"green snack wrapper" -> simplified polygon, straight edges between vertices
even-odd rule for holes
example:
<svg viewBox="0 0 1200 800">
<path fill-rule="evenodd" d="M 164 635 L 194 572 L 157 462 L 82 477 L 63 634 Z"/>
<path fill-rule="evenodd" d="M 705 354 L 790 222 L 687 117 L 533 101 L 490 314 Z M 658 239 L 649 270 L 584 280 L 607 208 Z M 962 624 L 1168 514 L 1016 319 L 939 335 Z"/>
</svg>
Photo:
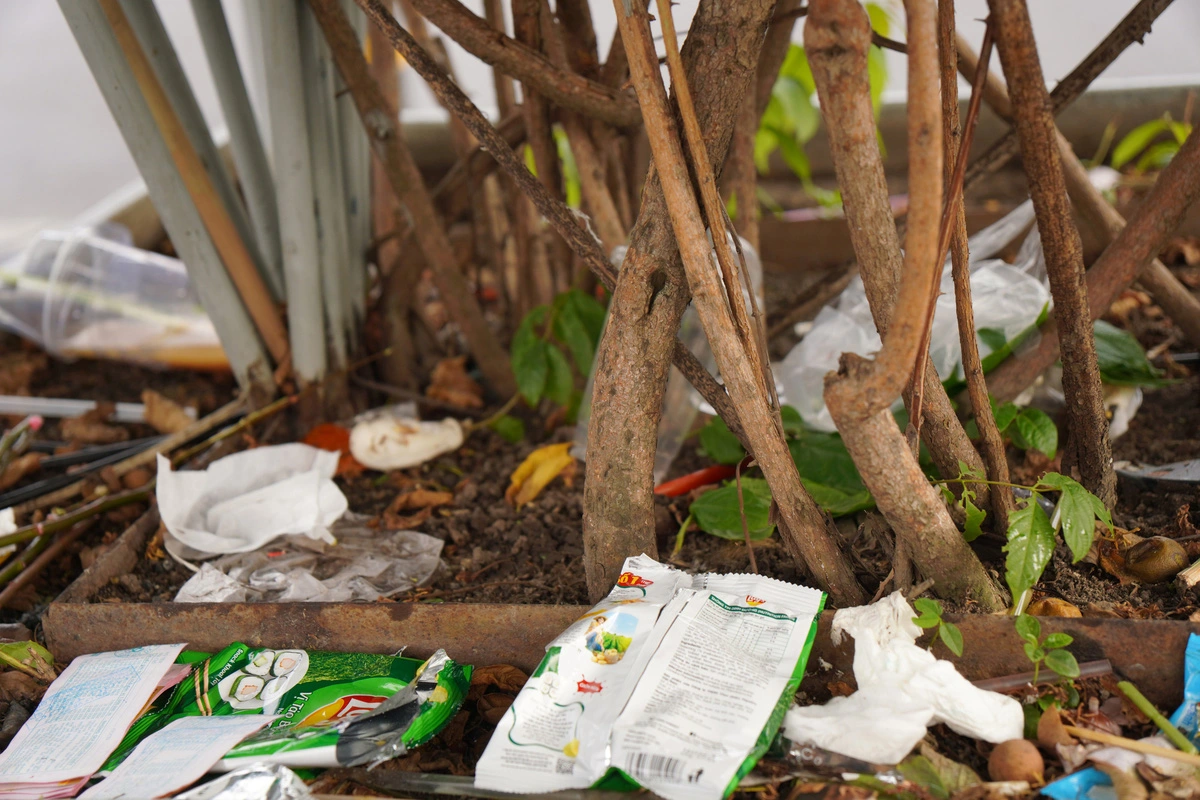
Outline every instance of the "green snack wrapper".
<svg viewBox="0 0 1200 800">
<path fill-rule="evenodd" d="M 194 652 L 181 655 L 178 662 L 195 664 L 190 675 L 154 703 L 132 726 L 101 772 L 105 773 L 116 767 L 140 741 L 180 717 L 208 715 L 263 714 L 278 716 L 270 725 L 237 745 L 217 766 L 218 770 L 233 769 L 250 762 L 269 762 L 300 767 L 353 766 L 387 760 L 428 741 L 457 713 L 468 689 L 472 668 L 450 660 L 442 650 L 426 661 L 395 656 L 261 648 L 235 643 L 201 661 Z"/>
</svg>

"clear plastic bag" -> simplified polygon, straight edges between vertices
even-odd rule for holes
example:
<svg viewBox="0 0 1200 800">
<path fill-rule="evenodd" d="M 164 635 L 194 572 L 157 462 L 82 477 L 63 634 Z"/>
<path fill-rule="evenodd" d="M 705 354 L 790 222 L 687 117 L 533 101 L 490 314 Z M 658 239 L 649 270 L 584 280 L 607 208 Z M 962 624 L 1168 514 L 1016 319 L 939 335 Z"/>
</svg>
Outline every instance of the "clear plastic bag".
<svg viewBox="0 0 1200 800">
<path fill-rule="evenodd" d="M 330 545 L 301 536 L 291 536 L 250 552 L 226 555 L 205 563 L 200 571 L 179 590 L 175 602 L 371 602 L 416 588 L 428 580 L 439 567 L 443 540 L 415 531 L 386 532 L 369 529 L 362 520 L 349 515 L 334 526 L 336 544 Z"/>
<path fill-rule="evenodd" d="M 969 239 L 971 281 L 976 330 L 999 331 L 1008 343 L 1032 326 L 1050 303 L 1044 259 L 1031 201 L 1026 201 L 1000 220 Z M 878 351 L 881 346 L 860 277 L 855 279 L 845 291 L 818 314 L 807 334 L 774 369 L 783 403 L 793 406 L 809 426 L 831 433 L 836 429 L 823 401 L 824 375 L 837 369 L 840 354 L 851 352 L 866 357 Z M 961 346 L 958 333 L 953 282 L 948 258 L 944 269 L 930 337 L 930 359 L 943 380 L 961 372 Z M 1026 235 L 1012 265 L 996 256 L 1021 235 Z M 977 340 L 981 357 L 988 357 L 997 338 L 980 335 Z"/>
</svg>

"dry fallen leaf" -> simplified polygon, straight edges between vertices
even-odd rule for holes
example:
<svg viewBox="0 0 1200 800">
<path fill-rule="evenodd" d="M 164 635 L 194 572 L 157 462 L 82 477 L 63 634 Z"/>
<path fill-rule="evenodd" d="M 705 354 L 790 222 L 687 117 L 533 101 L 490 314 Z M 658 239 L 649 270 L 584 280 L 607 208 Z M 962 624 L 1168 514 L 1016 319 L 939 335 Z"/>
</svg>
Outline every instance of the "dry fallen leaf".
<svg viewBox="0 0 1200 800">
<path fill-rule="evenodd" d="M 1200 264 L 1200 240 L 1195 237 L 1175 237 L 1168 241 L 1161 253 L 1162 261 L 1168 265 L 1181 262 L 1189 266 Z"/>
<path fill-rule="evenodd" d="M 39 469 L 43 455 L 38 453 L 26 453 L 14 459 L 0 475 L 0 492 L 14 485 L 31 473 Z"/>
<path fill-rule="evenodd" d="M 481 667 L 474 670 L 471 679 L 471 693 L 475 694 L 477 687 L 481 690 L 494 687 L 498 690 L 515 694 L 520 691 L 528 679 L 527 674 L 515 666 L 501 664 Z"/>
<path fill-rule="evenodd" d="M 186 428 L 193 423 L 193 419 L 181 405 L 151 389 L 145 389 L 141 396 L 142 401 L 145 406 L 145 421 L 160 433 L 169 434 L 178 432 Z"/>
<path fill-rule="evenodd" d="M 398 495 L 389 506 L 388 510 L 392 512 L 436 507 L 452 503 L 455 497 L 451 492 L 432 491 L 418 488 L 412 491 Z"/>
<path fill-rule="evenodd" d="M 431 398 L 441 400 L 459 406 L 469 408 L 483 408 L 483 391 L 479 384 L 468 375 L 465 368 L 466 356 L 442 359 L 435 367 L 431 377 L 431 384 L 426 390 L 426 395 Z"/>
<path fill-rule="evenodd" d="M 502 693 L 494 693 L 483 696 L 477 703 L 477 708 L 485 720 L 492 725 L 498 724 L 513 702 L 515 698 Z"/>
<path fill-rule="evenodd" d="M 1045 710 L 1040 717 L 1037 728 L 1037 740 L 1040 746 L 1053 753 L 1058 745 L 1063 745 L 1067 746 L 1075 744 L 1075 740 L 1068 734 L 1062 722 L 1058 706 L 1050 705 Z"/>
<path fill-rule="evenodd" d="M 335 473 L 336 476 L 348 476 L 353 477 L 362 473 L 365 467 L 357 461 L 350 452 L 350 431 L 342 426 L 330 423 L 323 423 L 312 428 L 303 440 L 303 443 L 316 448 L 341 453 Z"/>
<path fill-rule="evenodd" d="M 1079 608 L 1072 604 L 1059 598 L 1049 597 L 1044 597 L 1032 603 L 1026 612 L 1034 616 L 1067 617 L 1079 618 L 1083 616 Z"/>
<path fill-rule="evenodd" d="M 568 468 L 574 465 L 574 459 L 569 452 L 572 442 L 548 445 L 533 451 L 512 474 L 509 486 L 505 493 L 506 500 L 518 509 L 535 499 L 542 489 Z"/>
<path fill-rule="evenodd" d="M 36 700 L 40 699 L 47 686 L 30 675 L 17 670 L 8 670 L 0 673 L 0 700 L 10 701 L 15 700 Z"/>
<path fill-rule="evenodd" d="M 105 444 L 126 441 L 131 437 L 129 431 L 124 428 L 106 424 L 116 410 L 112 403 L 101 402 L 93 409 L 78 417 L 63 420 L 60 426 L 62 436 L 69 441 L 88 444 Z"/>
</svg>

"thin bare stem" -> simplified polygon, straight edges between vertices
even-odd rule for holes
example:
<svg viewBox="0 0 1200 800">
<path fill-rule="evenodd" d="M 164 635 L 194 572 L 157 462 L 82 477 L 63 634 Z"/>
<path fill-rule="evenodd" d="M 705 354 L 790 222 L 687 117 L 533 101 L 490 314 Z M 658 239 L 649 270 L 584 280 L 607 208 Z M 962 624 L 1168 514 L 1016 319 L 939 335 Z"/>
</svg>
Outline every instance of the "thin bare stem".
<svg viewBox="0 0 1200 800">
<path fill-rule="evenodd" d="M 950 181 L 951 188 L 947 200 L 953 217 L 943 220 L 949 233 L 957 317 L 963 371 L 981 439 L 981 449 L 989 480 L 1007 482 L 1009 474 L 1004 444 L 993 415 L 978 348 L 971 291 L 969 254 L 962 187 L 964 169 L 979 108 L 979 99 L 986 93 L 982 80 L 974 80 L 966 130 L 960 134 L 958 112 L 958 78 L 956 67 L 954 0 L 939 0 L 939 38 L 944 132 L 948 157 L 946 173 L 953 171 Z M 1013 502 L 1010 492 L 991 491 L 991 506 L 997 531 L 1005 531 Z M 990 24 L 986 29 L 981 61 L 986 65 L 990 59 L 993 39 Z M 985 66 L 979 78 L 988 74 Z"/>
<path fill-rule="evenodd" d="M 1072 218 L 1061 162 L 1056 153 L 1055 127 L 1025 0 L 989 0 L 1001 62 L 1008 82 L 1023 163 L 1036 215 L 1055 307 L 1054 315 L 1063 339 L 1063 383 L 1072 450 L 1084 485 L 1110 507 L 1115 501 L 1116 484 L 1091 321 L 1088 314 L 1088 293 L 1085 287 L 1081 240 Z"/>
</svg>

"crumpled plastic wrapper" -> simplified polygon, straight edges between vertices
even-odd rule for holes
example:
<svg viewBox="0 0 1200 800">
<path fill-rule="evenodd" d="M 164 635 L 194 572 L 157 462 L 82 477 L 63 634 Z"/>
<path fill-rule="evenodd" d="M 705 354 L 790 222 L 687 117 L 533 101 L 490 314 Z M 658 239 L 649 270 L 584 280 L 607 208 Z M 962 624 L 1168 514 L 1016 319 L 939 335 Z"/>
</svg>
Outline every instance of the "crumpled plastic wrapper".
<svg viewBox="0 0 1200 800">
<path fill-rule="evenodd" d="M 795 742 L 809 742 L 831 751 L 878 764 L 894 764 L 902 760 L 925 735 L 928 724 L 943 722 L 960 734 L 994 743 L 1022 737 L 1024 718 L 1020 703 L 1011 697 L 974 687 L 949 661 L 941 660 L 915 643 L 922 631 L 912 621 L 916 614 L 899 591 L 876 603 L 837 611 L 831 635 L 836 645 L 846 633 L 856 640 L 853 668 L 859 691 L 847 697 L 838 697 L 821 706 L 791 707 L 784 721 L 785 737 Z"/>
<path fill-rule="evenodd" d="M 253 551 L 284 535 L 301 535 L 314 540 L 333 541 L 328 528 L 346 513 L 349 502 L 333 480 L 340 454 L 297 443 L 260 447 L 221 458 L 201 471 L 172 471 L 169 460 L 159 455 L 156 495 L 161 518 L 168 531 L 163 540 L 168 551 L 178 559 L 202 559 L 220 555 Z"/>
<path fill-rule="evenodd" d="M 175 796 L 176 800 L 314 800 L 315 796 L 309 790 L 307 786 L 293 771 L 279 764 L 262 763 L 248 766 L 228 773 L 212 781 Z"/>
<path fill-rule="evenodd" d="M 444 542 L 438 538 L 414 531 L 378 531 L 366 527 L 362 518 L 351 516 L 334 525 L 336 544 L 327 544 L 299 536 L 293 536 L 251 552 L 228 555 L 203 564 L 198 572 L 181 587 L 174 602 L 371 602 L 416 588 L 428 580 L 441 564 L 440 555 Z"/>
</svg>

